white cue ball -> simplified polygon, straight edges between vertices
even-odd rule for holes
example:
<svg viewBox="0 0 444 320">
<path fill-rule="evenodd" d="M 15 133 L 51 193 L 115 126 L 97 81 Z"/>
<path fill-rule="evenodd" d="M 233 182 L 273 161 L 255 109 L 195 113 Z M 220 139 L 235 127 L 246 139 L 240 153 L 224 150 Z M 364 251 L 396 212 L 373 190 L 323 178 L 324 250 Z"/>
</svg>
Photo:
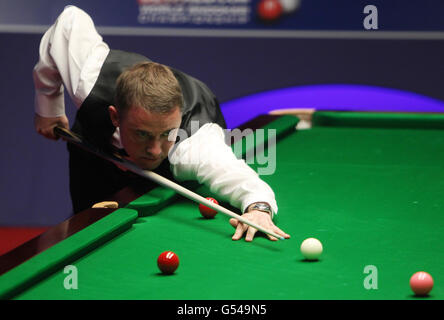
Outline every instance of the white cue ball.
<svg viewBox="0 0 444 320">
<path fill-rule="evenodd" d="M 280 3 L 282 7 L 284 13 L 289 13 L 293 12 L 300 7 L 301 0 L 279 0 Z"/>
<path fill-rule="evenodd" d="M 302 255 L 308 260 L 318 260 L 321 255 L 323 251 L 323 247 L 321 242 L 317 239 L 313 238 L 308 238 L 303 241 L 300 248 Z"/>
</svg>

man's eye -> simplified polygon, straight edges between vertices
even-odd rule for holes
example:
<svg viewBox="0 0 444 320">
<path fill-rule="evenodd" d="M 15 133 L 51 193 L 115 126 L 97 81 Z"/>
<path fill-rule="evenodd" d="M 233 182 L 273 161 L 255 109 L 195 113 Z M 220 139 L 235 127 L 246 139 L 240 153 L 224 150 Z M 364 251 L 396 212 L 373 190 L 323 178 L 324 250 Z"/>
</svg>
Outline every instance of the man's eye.
<svg viewBox="0 0 444 320">
<path fill-rule="evenodd" d="M 137 131 L 137 135 L 141 138 L 147 138 L 149 136 L 147 132 L 141 131 Z"/>
</svg>

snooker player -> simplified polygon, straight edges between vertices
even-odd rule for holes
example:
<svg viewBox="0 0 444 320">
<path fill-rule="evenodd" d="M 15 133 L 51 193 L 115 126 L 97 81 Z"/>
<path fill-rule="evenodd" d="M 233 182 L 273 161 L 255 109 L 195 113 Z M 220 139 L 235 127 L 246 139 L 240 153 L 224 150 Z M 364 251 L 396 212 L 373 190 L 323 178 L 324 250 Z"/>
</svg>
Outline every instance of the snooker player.
<svg viewBox="0 0 444 320">
<path fill-rule="evenodd" d="M 37 132 L 50 139 L 56 139 L 53 130 L 55 126 L 69 127 L 69 121 L 65 114 L 64 93 L 65 88 L 78 109 L 72 129 L 86 140 L 103 150 L 117 152 L 143 169 L 156 172 L 167 178 L 180 181 L 195 180 L 210 187 L 211 191 L 241 210 L 244 218 L 289 239 L 287 234 L 274 225 L 272 219 L 277 210 L 274 192 L 243 160 L 238 160 L 225 141 L 224 131 L 225 123 L 217 99 L 206 85 L 194 78 L 178 70 L 151 61 L 142 55 L 110 49 L 97 32 L 90 16 L 82 10 L 74 6 L 67 6 L 54 23 L 42 37 L 39 50 L 39 60 L 33 71 L 35 90 L 35 127 Z M 74 212 L 79 212 L 115 193 L 126 186 L 145 187 L 151 182 L 73 145 L 68 143 L 70 179 L 70 191 Z M 245 241 L 252 241 L 257 230 L 232 218 L 229 223 L 236 229 L 232 239 L 239 240 L 245 234 Z M 185 130 L 189 137 L 174 146 L 179 129 Z M 192 121 L 199 121 L 197 133 L 191 131 Z M 190 161 L 196 153 L 200 154 L 198 162 Z M 278 239 L 267 235 L 271 241 Z"/>
</svg>

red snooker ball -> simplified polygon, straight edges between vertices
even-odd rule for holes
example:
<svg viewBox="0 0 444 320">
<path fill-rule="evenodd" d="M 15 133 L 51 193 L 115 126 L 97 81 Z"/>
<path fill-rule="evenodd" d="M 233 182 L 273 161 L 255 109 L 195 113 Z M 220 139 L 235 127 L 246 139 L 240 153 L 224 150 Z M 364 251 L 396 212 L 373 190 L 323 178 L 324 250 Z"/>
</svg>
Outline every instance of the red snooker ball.
<svg viewBox="0 0 444 320">
<path fill-rule="evenodd" d="M 258 4 L 257 8 L 257 12 L 260 18 L 265 21 L 272 21 L 277 19 L 282 15 L 283 9 L 281 3 L 277 0 L 261 0 Z"/>
<path fill-rule="evenodd" d="M 160 270 L 163 274 L 173 274 L 178 267 L 179 265 L 179 261 L 178 257 L 174 252 L 170 251 L 166 251 L 162 253 L 161 253 L 158 258 L 157 260 L 157 264 Z"/>
<path fill-rule="evenodd" d="M 419 296 L 424 296 L 428 294 L 432 289 L 434 284 L 433 279 L 429 273 L 421 271 L 414 273 L 410 279 L 410 286 L 414 293 Z"/>
<path fill-rule="evenodd" d="M 211 219 L 214 218 L 217 213 L 217 211 L 202 204 L 199 204 L 199 210 L 202 216 L 207 219 Z M 218 204 L 217 200 L 214 199 L 210 197 L 207 197 L 206 199 L 216 204 Z"/>
</svg>

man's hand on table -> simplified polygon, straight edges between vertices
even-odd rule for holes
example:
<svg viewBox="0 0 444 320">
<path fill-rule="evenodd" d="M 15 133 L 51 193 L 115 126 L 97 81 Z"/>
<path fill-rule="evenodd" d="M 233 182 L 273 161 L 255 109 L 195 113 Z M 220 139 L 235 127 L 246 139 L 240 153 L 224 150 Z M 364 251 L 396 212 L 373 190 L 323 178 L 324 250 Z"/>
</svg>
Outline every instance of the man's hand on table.
<svg viewBox="0 0 444 320">
<path fill-rule="evenodd" d="M 35 113 L 34 122 L 35 128 L 38 133 L 49 139 L 54 140 L 58 140 L 58 137 L 54 133 L 54 127 L 59 126 L 69 130 L 69 122 L 67 116 L 53 117 L 48 117 L 50 118 L 43 117 Z"/>
<path fill-rule="evenodd" d="M 252 222 L 266 229 L 284 237 L 284 238 L 289 239 L 291 235 L 289 235 L 276 226 L 275 226 L 269 213 L 257 210 L 252 210 L 243 214 L 242 217 L 247 219 Z M 258 230 L 245 224 L 241 223 L 237 219 L 232 218 L 229 222 L 236 230 L 232 238 L 234 240 L 240 240 L 246 231 L 245 241 L 252 241 L 257 231 Z M 274 237 L 267 234 L 268 238 L 273 241 L 279 240 Z"/>
</svg>

